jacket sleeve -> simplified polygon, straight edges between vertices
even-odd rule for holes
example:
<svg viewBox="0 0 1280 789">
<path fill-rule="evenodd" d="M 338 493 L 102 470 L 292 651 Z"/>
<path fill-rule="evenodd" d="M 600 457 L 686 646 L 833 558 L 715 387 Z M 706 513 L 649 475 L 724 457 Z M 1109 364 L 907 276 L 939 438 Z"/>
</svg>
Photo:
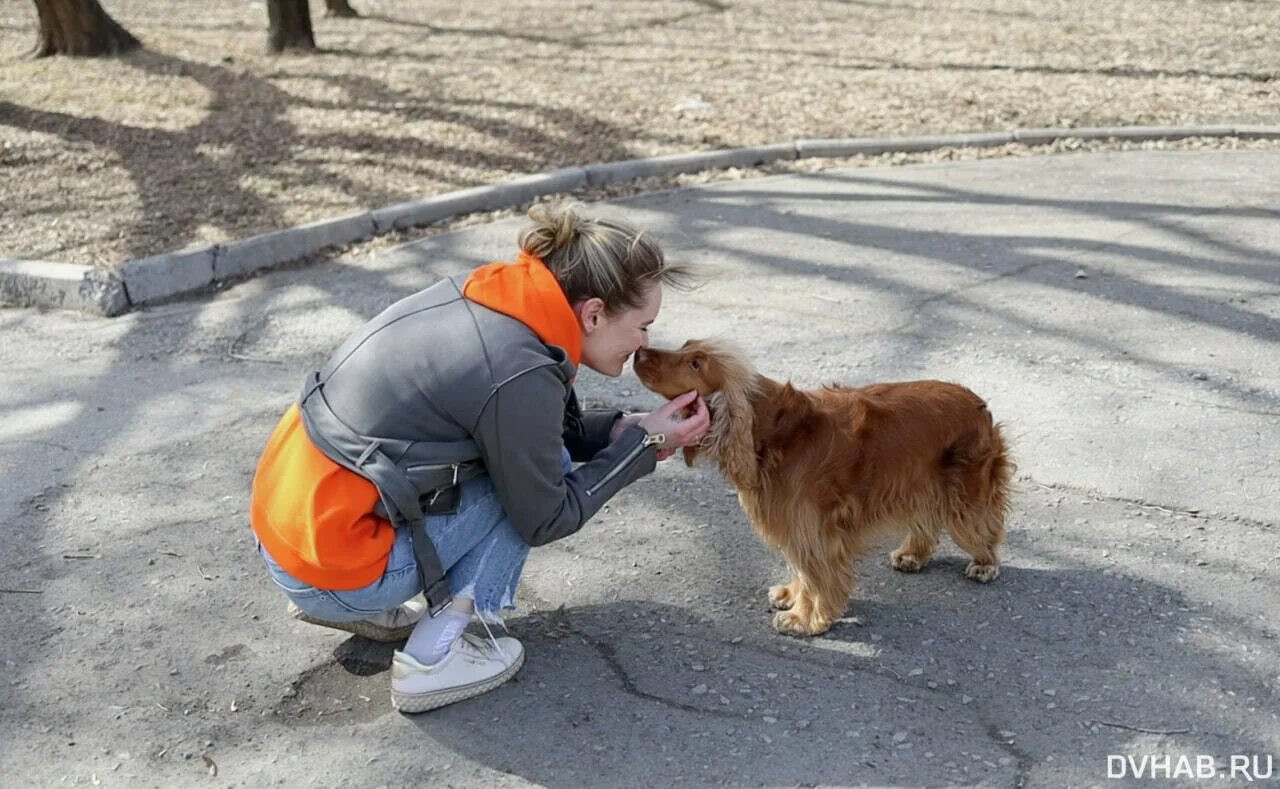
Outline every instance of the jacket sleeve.
<svg viewBox="0 0 1280 789">
<path fill-rule="evenodd" d="M 578 462 L 588 461 L 609 444 L 610 433 L 615 422 L 624 414 L 620 411 L 611 409 L 582 411 L 578 403 L 576 393 L 571 390 L 568 404 L 565 410 L 563 441 L 573 461 Z"/>
<path fill-rule="evenodd" d="M 629 427 L 619 439 L 596 453 L 591 459 L 567 475 L 563 472 L 561 451 L 564 444 L 565 386 L 551 367 L 533 369 L 500 385 L 487 401 L 472 432 L 503 507 L 522 539 L 531 546 L 542 545 L 576 533 L 618 490 L 653 471 L 656 465 L 656 450 L 643 444 L 648 434 L 640 427 Z"/>
</svg>

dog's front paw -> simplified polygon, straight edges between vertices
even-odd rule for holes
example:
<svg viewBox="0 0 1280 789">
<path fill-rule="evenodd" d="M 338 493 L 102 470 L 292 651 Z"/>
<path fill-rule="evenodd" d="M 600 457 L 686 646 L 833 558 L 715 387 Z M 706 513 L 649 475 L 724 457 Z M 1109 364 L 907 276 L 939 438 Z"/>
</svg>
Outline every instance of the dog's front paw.
<svg viewBox="0 0 1280 789">
<path fill-rule="evenodd" d="M 891 557 L 891 564 L 894 569 L 903 572 L 914 573 L 920 571 L 927 563 L 928 559 L 920 557 L 915 554 L 903 552 L 900 548 L 892 552 Z"/>
<path fill-rule="evenodd" d="M 797 636 L 814 636 L 822 634 L 830 628 L 831 622 L 822 620 L 816 617 L 804 617 L 793 610 L 776 612 L 772 623 L 779 633 Z"/>
<path fill-rule="evenodd" d="M 768 597 L 771 604 L 774 608 L 785 610 L 790 608 L 794 605 L 796 592 L 793 587 L 794 582 L 786 584 L 773 586 L 768 590 Z"/>
<path fill-rule="evenodd" d="M 989 583 L 997 579 L 999 575 L 999 565 L 993 564 L 980 564 L 976 562 L 971 562 L 967 567 L 965 571 L 966 578 L 982 583 Z"/>
</svg>

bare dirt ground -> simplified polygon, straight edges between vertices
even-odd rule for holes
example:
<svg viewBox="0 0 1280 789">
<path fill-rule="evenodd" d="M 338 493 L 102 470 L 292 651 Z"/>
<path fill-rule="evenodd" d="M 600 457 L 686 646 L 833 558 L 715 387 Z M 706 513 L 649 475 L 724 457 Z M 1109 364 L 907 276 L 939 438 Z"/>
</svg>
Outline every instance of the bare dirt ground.
<svg viewBox="0 0 1280 789">
<path fill-rule="evenodd" d="M 969 132 L 1029 127 L 1280 122 L 1280 2 L 955 1 L 681 2 L 355 0 L 361 19 L 325 19 L 315 2 L 316 55 L 265 56 L 265 9 L 256 1 L 105 0 L 108 11 L 145 42 L 146 50 L 116 60 L 24 59 L 35 40 L 35 10 L 27 1 L 0 5 L 0 256 L 104 265 L 199 243 L 230 239 L 557 167 L 659 154 L 811 138 Z"/>
</svg>

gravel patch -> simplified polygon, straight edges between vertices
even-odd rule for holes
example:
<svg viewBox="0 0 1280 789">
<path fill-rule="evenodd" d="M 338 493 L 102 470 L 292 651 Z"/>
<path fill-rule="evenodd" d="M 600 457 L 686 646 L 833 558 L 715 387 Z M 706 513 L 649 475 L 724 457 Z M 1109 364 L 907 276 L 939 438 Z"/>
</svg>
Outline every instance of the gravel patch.
<svg viewBox="0 0 1280 789">
<path fill-rule="evenodd" d="M 789 2 L 784 8 L 771 2 L 469 2 L 355 0 L 360 19 L 326 19 L 314 8 L 319 54 L 264 56 L 265 12 L 260 2 L 106 0 L 107 9 L 146 44 L 147 50 L 113 60 L 23 59 L 35 39 L 35 7 L 17 2 L 0 7 L 0 51 L 5 76 L 0 108 L 0 169 L 5 175 L 5 199 L 0 208 L 0 256 L 105 265 L 190 246 L 221 242 L 555 168 L 654 155 L 809 139 L 944 134 L 1042 127 L 1280 123 L 1280 85 L 1273 54 L 1280 49 L 1280 4 L 1251 2 L 1112 3 L 999 0 L 963 2 Z M 761 168 L 639 181 L 577 196 L 585 199 L 690 183 L 841 164 L 809 160 Z M 1007 146 L 977 151 L 870 157 L 875 163 L 1034 153 L 1038 148 Z M 421 232 L 372 241 L 371 249 Z"/>
</svg>

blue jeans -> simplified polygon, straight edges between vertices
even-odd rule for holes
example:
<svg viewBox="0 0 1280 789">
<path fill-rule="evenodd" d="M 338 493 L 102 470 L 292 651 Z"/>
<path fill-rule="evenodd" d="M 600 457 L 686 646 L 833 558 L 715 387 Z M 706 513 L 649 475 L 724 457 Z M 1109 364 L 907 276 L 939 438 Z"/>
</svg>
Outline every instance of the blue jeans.
<svg viewBox="0 0 1280 789">
<path fill-rule="evenodd" d="M 426 531 L 437 551 L 453 596 L 473 598 L 478 615 L 495 622 L 499 611 L 514 608 L 514 595 L 530 548 L 516 532 L 499 501 L 490 476 L 483 474 L 462 483 L 459 506 L 455 514 L 426 517 Z M 313 587 L 290 576 L 258 545 L 273 580 L 300 609 L 314 618 L 332 621 L 354 621 L 392 610 L 422 591 L 409 530 L 401 527 L 396 534 L 383 577 L 365 587 L 353 590 L 327 590 Z M 567 450 L 561 450 L 565 474 L 572 468 Z"/>
</svg>

